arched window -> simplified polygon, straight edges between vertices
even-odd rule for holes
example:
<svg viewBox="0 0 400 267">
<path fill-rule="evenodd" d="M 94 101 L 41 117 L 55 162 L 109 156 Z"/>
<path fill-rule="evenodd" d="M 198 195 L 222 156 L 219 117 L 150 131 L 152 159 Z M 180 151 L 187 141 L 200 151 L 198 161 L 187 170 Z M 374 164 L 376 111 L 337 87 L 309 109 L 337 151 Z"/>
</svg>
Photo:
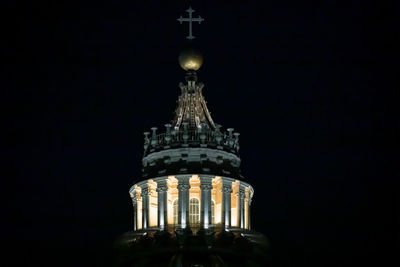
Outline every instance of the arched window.
<svg viewBox="0 0 400 267">
<path fill-rule="evenodd" d="M 200 215 L 199 200 L 196 198 L 191 198 L 189 202 L 189 222 L 193 224 L 197 224 L 200 223 Z"/>
<path fill-rule="evenodd" d="M 174 224 L 178 224 L 178 199 L 175 199 L 173 202 L 173 222 Z"/>
<path fill-rule="evenodd" d="M 211 224 L 215 224 L 215 203 L 213 199 L 211 202 Z"/>
</svg>

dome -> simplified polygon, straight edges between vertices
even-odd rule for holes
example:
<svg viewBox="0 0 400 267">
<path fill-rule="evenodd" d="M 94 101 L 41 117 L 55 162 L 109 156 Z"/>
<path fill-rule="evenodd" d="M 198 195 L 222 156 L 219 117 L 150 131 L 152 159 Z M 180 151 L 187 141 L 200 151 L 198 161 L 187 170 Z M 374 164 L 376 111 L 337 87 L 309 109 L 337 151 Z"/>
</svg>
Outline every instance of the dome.
<svg viewBox="0 0 400 267">
<path fill-rule="evenodd" d="M 202 65 L 203 61 L 203 57 L 201 53 L 198 49 L 192 47 L 188 47 L 181 52 L 178 59 L 179 61 L 180 66 L 186 71 L 193 70 L 195 71 L 199 69 Z"/>
</svg>

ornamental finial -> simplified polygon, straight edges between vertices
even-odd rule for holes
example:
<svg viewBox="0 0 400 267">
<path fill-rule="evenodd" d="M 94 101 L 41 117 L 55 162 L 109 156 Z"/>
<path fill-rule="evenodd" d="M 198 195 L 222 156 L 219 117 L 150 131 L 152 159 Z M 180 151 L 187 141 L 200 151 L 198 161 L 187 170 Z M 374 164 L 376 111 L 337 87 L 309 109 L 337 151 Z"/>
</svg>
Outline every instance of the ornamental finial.
<svg viewBox="0 0 400 267">
<path fill-rule="evenodd" d="M 204 19 L 199 16 L 197 17 L 199 18 L 194 18 L 193 19 L 192 14 L 195 10 L 194 10 L 190 7 L 185 11 L 189 13 L 189 17 L 185 18 L 184 19 L 181 15 L 177 20 L 182 24 L 182 22 L 188 22 L 189 26 L 189 34 L 186 38 L 190 40 L 194 39 L 196 37 L 192 35 L 192 22 L 198 22 L 200 25 L 203 20 L 204 22 Z"/>
</svg>

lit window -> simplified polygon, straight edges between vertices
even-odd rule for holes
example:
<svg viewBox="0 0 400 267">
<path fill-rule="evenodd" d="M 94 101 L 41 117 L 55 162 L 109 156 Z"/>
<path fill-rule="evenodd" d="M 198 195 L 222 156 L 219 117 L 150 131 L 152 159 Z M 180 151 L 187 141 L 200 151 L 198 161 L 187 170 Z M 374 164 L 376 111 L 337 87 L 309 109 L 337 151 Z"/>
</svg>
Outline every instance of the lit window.
<svg viewBox="0 0 400 267">
<path fill-rule="evenodd" d="M 174 224 L 178 224 L 178 199 L 175 199 L 173 202 L 173 222 Z"/>
<path fill-rule="evenodd" d="M 199 200 L 196 198 L 191 198 L 189 202 L 189 222 L 192 224 L 196 224 L 200 223 L 200 215 Z"/>
</svg>

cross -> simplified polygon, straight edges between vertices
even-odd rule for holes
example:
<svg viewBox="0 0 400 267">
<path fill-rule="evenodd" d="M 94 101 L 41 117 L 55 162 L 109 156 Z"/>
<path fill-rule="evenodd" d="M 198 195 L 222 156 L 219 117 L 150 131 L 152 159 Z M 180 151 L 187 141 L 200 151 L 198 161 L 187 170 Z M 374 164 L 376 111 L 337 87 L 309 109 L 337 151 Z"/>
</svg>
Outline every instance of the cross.
<svg viewBox="0 0 400 267">
<path fill-rule="evenodd" d="M 181 15 L 179 19 L 177 19 L 180 23 L 181 25 L 183 21 L 184 22 L 189 22 L 189 36 L 186 37 L 187 39 L 191 39 L 190 40 L 195 38 L 196 37 L 192 35 L 192 22 L 198 22 L 200 24 L 204 19 L 200 16 L 197 18 L 192 18 L 192 13 L 196 10 L 193 10 L 190 6 L 189 9 L 185 10 L 189 13 L 189 17 L 187 18 L 183 18 Z"/>
</svg>

